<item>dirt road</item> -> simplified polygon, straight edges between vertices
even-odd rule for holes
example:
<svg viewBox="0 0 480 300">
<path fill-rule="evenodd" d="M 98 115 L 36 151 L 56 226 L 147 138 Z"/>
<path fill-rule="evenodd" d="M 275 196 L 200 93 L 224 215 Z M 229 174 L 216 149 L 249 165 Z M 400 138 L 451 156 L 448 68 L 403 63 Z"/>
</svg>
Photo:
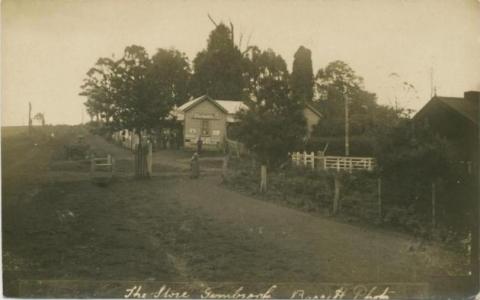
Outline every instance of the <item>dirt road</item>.
<svg viewBox="0 0 480 300">
<path fill-rule="evenodd" d="M 216 158 L 203 159 L 208 172 L 199 180 L 188 179 L 188 152 L 159 151 L 154 157 L 155 175 L 151 180 L 132 180 L 132 154 L 126 150 L 106 142 L 102 138 L 89 136 L 87 140 L 98 151 L 113 154 L 121 166 L 116 180 L 107 187 L 96 186 L 89 181 L 88 172 L 50 168 L 55 162 L 52 156 L 62 143 L 40 145 L 33 154 L 20 146 L 24 139 L 2 141 L 4 152 L 2 159 L 4 169 L 3 210 L 5 287 L 8 295 L 55 297 L 64 296 L 99 296 L 122 297 L 126 286 L 108 285 L 92 288 L 87 283 L 132 281 L 212 283 L 233 281 L 247 283 L 270 282 L 345 282 L 426 281 L 431 274 L 444 274 L 459 260 L 454 254 L 437 247 L 429 246 L 421 250 L 412 238 L 401 234 L 343 224 L 244 196 L 223 187 L 219 174 L 220 160 Z M 78 282 L 76 289 L 58 289 L 59 282 Z M 28 151 L 22 156 L 25 161 L 20 168 L 11 157 L 22 155 L 21 151 Z M 30 184 L 24 185 L 19 184 L 22 180 Z M 66 134 L 58 140 L 68 139 Z"/>
</svg>

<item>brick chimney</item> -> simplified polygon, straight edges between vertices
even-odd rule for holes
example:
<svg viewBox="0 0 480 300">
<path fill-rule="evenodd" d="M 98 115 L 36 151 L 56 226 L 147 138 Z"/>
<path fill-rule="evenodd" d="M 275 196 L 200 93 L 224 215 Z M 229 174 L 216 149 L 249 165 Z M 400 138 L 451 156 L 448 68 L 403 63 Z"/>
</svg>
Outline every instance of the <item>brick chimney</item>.
<svg viewBox="0 0 480 300">
<path fill-rule="evenodd" d="M 471 101 L 478 104 L 480 103 L 480 91 L 468 91 L 464 92 L 464 99 L 470 101 Z"/>
</svg>

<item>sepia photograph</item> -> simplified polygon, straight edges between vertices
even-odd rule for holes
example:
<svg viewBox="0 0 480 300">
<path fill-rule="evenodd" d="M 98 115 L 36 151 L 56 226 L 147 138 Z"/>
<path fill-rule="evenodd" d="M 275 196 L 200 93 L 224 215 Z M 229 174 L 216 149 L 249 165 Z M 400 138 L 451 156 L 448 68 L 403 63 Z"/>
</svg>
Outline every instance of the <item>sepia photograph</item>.
<svg viewBox="0 0 480 300">
<path fill-rule="evenodd" d="M 480 186 L 479 182 L 480 26 L 480 0 L 196 0 L 1 0 L 1 239 L 3 296 L 9 298 L 216 299 L 480 299 Z"/>
</svg>

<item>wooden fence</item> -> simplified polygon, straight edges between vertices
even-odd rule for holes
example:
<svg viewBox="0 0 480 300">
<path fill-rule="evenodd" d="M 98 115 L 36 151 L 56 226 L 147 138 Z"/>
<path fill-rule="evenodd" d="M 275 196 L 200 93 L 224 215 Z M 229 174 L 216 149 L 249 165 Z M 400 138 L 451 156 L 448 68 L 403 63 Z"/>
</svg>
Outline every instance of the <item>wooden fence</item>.
<svg viewBox="0 0 480 300">
<path fill-rule="evenodd" d="M 239 156 L 248 154 L 248 150 L 243 143 L 237 141 L 231 140 L 227 138 L 225 141 L 226 146 L 230 152 L 230 153 L 235 154 L 238 158 Z"/>
<path fill-rule="evenodd" d="M 363 170 L 372 171 L 375 167 L 375 159 L 370 157 L 330 156 L 324 156 L 322 152 L 318 152 L 316 156 L 314 152 L 306 153 L 308 152 L 295 152 L 291 154 L 292 163 L 297 166 L 309 167 L 313 169 L 317 168 L 325 170 L 347 171 L 351 172 L 357 170 Z"/>
<path fill-rule="evenodd" d="M 105 157 L 99 158 L 91 157 L 90 174 L 91 178 L 95 181 L 99 182 L 108 182 L 113 176 L 115 165 L 115 159 L 109 154 Z"/>
</svg>

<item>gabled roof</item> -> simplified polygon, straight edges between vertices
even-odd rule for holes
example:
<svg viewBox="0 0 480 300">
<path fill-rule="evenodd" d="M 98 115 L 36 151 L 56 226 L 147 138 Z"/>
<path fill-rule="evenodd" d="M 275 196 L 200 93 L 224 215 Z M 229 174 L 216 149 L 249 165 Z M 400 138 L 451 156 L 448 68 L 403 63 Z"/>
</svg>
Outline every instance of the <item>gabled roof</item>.
<svg viewBox="0 0 480 300">
<path fill-rule="evenodd" d="M 466 99 L 462 98 L 442 97 L 438 97 L 438 100 L 444 103 L 452 109 L 456 111 L 462 115 L 476 124 L 478 124 L 478 103 L 475 104 L 474 102 L 468 101 Z"/>
<path fill-rule="evenodd" d="M 455 97 L 447 97 L 435 96 L 413 117 L 416 118 L 420 117 L 427 112 L 426 111 L 427 107 L 436 104 L 434 103 L 439 103 L 445 106 L 461 115 L 476 124 L 479 124 L 479 120 L 478 102 L 473 102 L 463 98 Z"/>
<path fill-rule="evenodd" d="M 206 95 L 204 95 L 197 98 L 191 100 L 185 103 L 171 112 L 171 115 L 176 117 L 181 122 L 184 118 L 184 113 L 192 109 L 196 106 L 205 101 L 209 101 L 223 112 L 227 114 L 227 122 L 235 122 L 235 117 L 234 115 L 242 109 L 248 110 L 249 108 L 243 101 L 227 100 L 215 100 Z M 319 117 L 323 116 L 316 107 L 314 103 L 306 103 L 305 107 L 307 108 Z"/>
<path fill-rule="evenodd" d="M 206 95 L 204 95 L 197 98 L 191 100 L 185 103 L 171 112 L 171 115 L 175 117 L 180 121 L 184 120 L 184 113 L 192 109 L 196 106 L 205 101 L 209 101 L 211 103 L 221 111 L 227 115 L 227 122 L 236 122 L 235 114 L 242 109 L 248 109 L 248 106 L 243 103 L 243 101 L 225 100 L 215 100 Z"/>
<path fill-rule="evenodd" d="M 220 105 L 230 114 L 235 114 L 242 109 L 248 109 L 248 108 L 243 102 L 243 101 L 223 100 L 215 100 L 215 102 L 216 102 Z"/>
<path fill-rule="evenodd" d="M 241 101 L 227 100 L 215 100 L 206 95 L 199 97 L 189 101 L 177 108 L 178 111 L 182 112 L 186 112 L 190 110 L 199 104 L 205 101 L 210 101 L 213 105 L 217 106 L 220 110 L 228 114 L 233 114 L 237 113 L 241 109 L 245 109 L 249 108 Z"/>
<path fill-rule="evenodd" d="M 222 111 L 226 113 L 228 113 L 228 111 L 215 100 L 211 99 L 209 96 L 205 95 L 199 97 L 189 101 L 185 103 L 178 108 L 179 111 L 184 113 L 190 110 L 199 104 L 205 101 L 209 101 L 210 102 L 215 106 Z"/>
</svg>

